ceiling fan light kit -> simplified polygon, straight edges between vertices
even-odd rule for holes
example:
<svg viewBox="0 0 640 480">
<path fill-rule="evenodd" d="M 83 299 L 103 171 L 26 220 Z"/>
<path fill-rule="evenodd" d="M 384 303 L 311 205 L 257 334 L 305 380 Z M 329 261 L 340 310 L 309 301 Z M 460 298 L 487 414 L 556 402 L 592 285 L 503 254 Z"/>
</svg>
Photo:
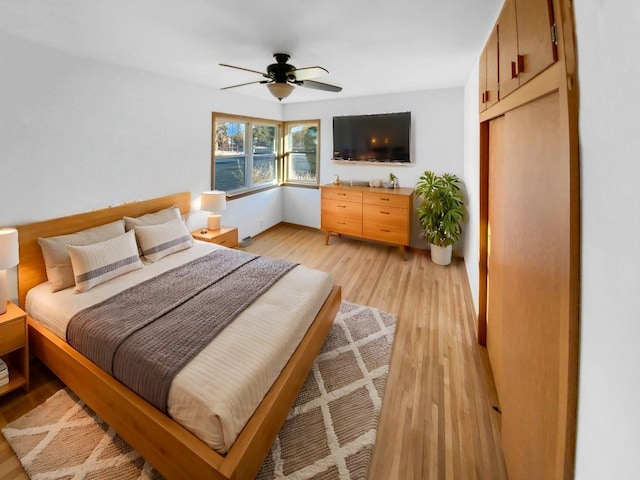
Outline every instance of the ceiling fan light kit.
<svg viewBox="0 0 640 480">
<path fill-rule="evenodd" d="M 286 83 L 268 83 L 267 87 L 272 95 L 280 101 L 284 98 L 288 97 L 294 89 L 293 85 Z"/>
<path fill-rule="evenodd" d="M 343 89 L 337 86 L 315 81 L 310 79 L 329 73 L 326 69 L 318 66 L 299 68 L 287 63 L 290 57 L 288 54 L 276 53 L 274 57 L 277 63 L 273 63 L 267 66 L 266 73 L 251 69 L 220 63 L 221 66 L 242 70 L 262 75 L 266 80 L 263 79 L 231 86 L 223 87 L 222 90 L 258 83 L 266 84 L 268 89 L 272 95 L 280 101 L 290 95 L 296 86 L 300 86 L 320 90 L 334 92 L 339 92 Z"/>
</svg>

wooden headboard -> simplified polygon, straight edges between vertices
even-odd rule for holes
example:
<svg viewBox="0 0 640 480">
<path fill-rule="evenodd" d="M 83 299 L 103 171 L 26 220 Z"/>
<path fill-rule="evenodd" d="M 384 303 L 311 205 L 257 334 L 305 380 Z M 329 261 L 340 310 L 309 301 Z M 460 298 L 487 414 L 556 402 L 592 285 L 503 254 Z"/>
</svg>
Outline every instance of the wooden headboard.
<svg viewBox="0 0 640 480">
<path fill-rule="evenodd" d="M 38 238 L 68 234 L 118 220 L 125 216 L 136 217 L 147 213 L 151 213 L 176 204 L 183 215 L 189 213 L 191 205 L 191 196 L 188 191 L 167 196 L 125 204 L 73 215 L 18 226 L 19 252 L 18 279 L 18 295 L 19 305 L 24 308 L 26 295 L 29 289 L 47 280 L 46 270 Z"/>
</svg>

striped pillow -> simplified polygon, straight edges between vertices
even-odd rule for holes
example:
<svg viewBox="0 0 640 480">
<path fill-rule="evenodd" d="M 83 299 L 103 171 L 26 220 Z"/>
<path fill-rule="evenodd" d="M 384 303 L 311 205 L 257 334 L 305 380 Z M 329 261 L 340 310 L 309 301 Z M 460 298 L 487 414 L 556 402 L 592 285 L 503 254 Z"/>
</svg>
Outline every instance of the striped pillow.
<svg viewBox="0 0 640 480">
<path fill-rule="evenodd" d="M 194 243 L 193 239 L 185 225 L 181 219 L 174 219 L 162 224 L 149 226 L 135 226 L 134 229 L 145 260 L 151 262 L 155 262 L 168 255 L 191 247 Z"/>
<path fill-rule="evenodd" d="M 75 279 L 75 292 L 79 293 L 87 291 L 93 287 L 130 271 L 142 268 L 143 264 L 138 255 L 134 232 L 130 231 L 109 240 L 85 246 L 73 246 L 69 245 L 66 247 L 70 257 Z"/>
</svg>

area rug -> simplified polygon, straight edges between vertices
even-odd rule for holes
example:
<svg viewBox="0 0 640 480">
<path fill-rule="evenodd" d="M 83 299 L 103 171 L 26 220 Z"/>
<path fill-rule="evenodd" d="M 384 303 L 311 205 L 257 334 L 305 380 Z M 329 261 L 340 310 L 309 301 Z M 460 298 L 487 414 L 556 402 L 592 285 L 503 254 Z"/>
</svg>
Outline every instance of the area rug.
<svg viewBox="0 0 640 480">
<path fill-rule="evenodd" d="M 371 307 L 362 306 L 343 301 L 325 343 L 257 477 L 261 480 L 274 479 L 352 480 L 366 478 L 374 444 L 395 331 L 396 316 Z M 2 431 L 31 479 L 163 479 L 160 475 L 80 400 L 70 390 L 62 389 L 41 405 L 5 427 Z"/>
</svg>

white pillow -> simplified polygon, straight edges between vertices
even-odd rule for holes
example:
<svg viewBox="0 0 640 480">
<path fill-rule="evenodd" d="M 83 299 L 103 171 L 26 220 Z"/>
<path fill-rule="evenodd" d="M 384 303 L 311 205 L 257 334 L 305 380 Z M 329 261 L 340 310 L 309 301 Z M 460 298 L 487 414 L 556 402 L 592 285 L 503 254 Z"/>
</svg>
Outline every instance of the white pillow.
<svg viewBox="0 0 640 480">
<path fill-rule="evenodd" d="M 70 258 L 66 249 L 66 245 L 82 246 L 104 241 L 122 235 L 125 231 L 125 225 L 123 220 L 118 220 L 113 222 L 70 234 L 44 238 L 39 238 L 38 242 L 41 248 L 45 264 L 48 280 L 51 285 L 52 293 L 75 285 L 74 275 Z"/>
<path fill-rule="evenodd" d="M 154 262 L 168 255 L 191 247 L 194 243 L 192 236 L 181 219 L 174 219 L 162 224 L 149 226 L 135 226 L 134 229 L 145 260 L 150 262 Z"/>
<path fill-rule="evenodd" d="M 138 255 L 134 231 L 129 231 L 115 238 L 90 245 L 82 246 L 67 245 L 67 250 L 71 259 L 76 286 L 74 291 L 78 293 L 87 291 L 93 287 L 130 271 L 142 268 L 143 264 Z"/>
<path fill-rule="evenodd" d="M 178 207 L 175 205 L 154 213 L 147 214 L 137 217 L 123 217 L 126 231 L 132 230 L 136 226 L 145 226 L 162 224 L 174 219 L 180 219 L 182 218 Z"/>
</svg>

